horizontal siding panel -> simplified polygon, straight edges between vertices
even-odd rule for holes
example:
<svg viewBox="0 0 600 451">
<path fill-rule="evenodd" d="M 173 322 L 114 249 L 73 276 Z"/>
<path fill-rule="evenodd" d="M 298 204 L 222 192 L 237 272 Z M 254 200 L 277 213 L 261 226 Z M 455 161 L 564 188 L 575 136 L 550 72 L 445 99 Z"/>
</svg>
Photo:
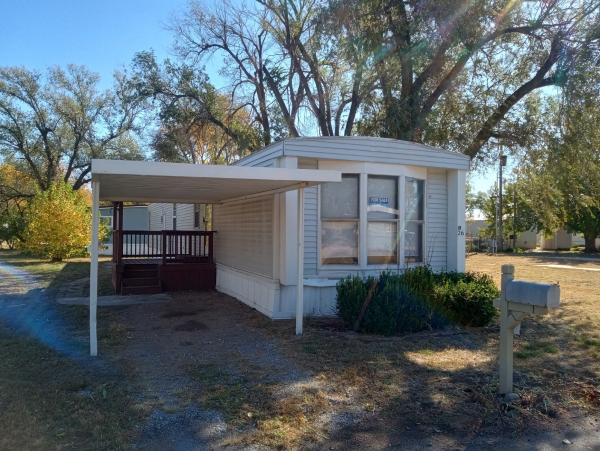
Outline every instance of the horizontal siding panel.
<svg viewBox="0 0 600 451">
<path fill-rule="evenodd" d="M 255 152 L 248 156 L 243 158 L 238 161 L 234 163 L 235 165 L 246 166 L 269 166 L 272 160 L 282 155 L 283 142 L 277 142 L 260 150 Z"/>
<path fill-rule="evenodd" d="M 177 204 L 176 208 L 177 218 L 177 230 L 194 230 L 194 204 Z"/>
<path fill-rule="evenodd" d="M 272 196 L 237 204 L 229 205 L 214 205 L 213 210 L 213 218 L 214 230 L 218 231 L 215 237 L 215 259 L 217 263 L 256 274 L 272 277 L 273 271 L 273 208 L 274 200 Z"/>
<path fill-rule="evenodd" d="M 402 141 L 379 139 L 336 139 L 332 140 L 324 138 L 314 139 L 299 138 L 286 140 L 284 151 L 285 155 L 302 157 L 377 162 L 444 168 L 469 170 L 469 159 L 461 154 L 431 148 L 419 144 Z"/>
</svg>

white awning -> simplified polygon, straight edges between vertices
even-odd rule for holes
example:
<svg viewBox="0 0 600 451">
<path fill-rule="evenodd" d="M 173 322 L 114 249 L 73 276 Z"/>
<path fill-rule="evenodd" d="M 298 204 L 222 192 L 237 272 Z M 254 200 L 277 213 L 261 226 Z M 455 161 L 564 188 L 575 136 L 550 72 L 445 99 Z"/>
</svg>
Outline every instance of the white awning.
<svg viewBox="0 0 600 451">
<path fill-rule="evenodd" d="M 92 163 L 92 180 L 99 183 L 99 200 L 110 201 L 200 203 L 215 204 L 268 194 L 293 190 L 326 182 L 341 182 L 341 173 L 337 171 L 323 170 L 214 165 L 203 165 L 141 161 L 105 160 L 94 159 Z"/>
</svg>

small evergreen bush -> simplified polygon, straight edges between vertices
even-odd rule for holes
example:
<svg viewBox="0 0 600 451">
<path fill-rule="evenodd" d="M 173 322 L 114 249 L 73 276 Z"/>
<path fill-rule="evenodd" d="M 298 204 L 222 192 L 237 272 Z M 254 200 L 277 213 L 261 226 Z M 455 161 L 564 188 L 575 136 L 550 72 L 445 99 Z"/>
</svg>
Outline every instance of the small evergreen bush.
<svg viewBox="0 0 600 451">
<path fill-rule="evenodd" d="M 482 327 L 490 323 L 496 315 L 496 310 L 492 301 L 500 295 L 491 277 L 486 274 L 470 273 L 442 273 L 439 278 L 439 282 L 434 286 L 433 300 L 452 322 L 464 326 Z"/>
<path fill-rule="evenodd" d="M 446 273 L 436 274 L 427 267 L 417 267 L 400 274 L 384 272 L 377 278 L 371 277 L 364 279 L 357 276 L 346 277 L 337 283 L 337 311 L 348 327 L 353 327 L 360 313 L 371 286 L 375 287 L 374 293 L 360 324 L 359 331 L 389 335 L 444 327 L 450 322 L 466 326 L 483 326 L 489 324 L 496 314 L 493 301 L 499 294 L 492 279 L 487 275 L 472 273 Z"/>
</svg>

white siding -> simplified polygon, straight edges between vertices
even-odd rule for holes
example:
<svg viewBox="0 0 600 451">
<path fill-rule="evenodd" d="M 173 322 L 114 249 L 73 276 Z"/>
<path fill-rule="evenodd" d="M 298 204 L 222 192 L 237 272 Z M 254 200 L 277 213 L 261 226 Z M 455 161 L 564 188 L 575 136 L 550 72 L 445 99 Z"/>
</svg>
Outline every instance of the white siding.
<svg viewBox="0 0 600 451">
<path fill-rule="evenodd" d="M 264 162 L 269 162 L 280 156 L 349 161 L 363 161 L 377 163 L 397 164 L 436 168 L 469 170 L 470 160 L 466 155 L 412 142 L 385 138 L 353 136 L 354 137 L 311 137 L 289 138 L 266 147 L 235 163 L 244 166 L 269 166 Z"/>
<path fill-rule="evenodd" d="M 470 159 L 465 155 L 431 147 L 418 143 L 384 138 L 362 137 L 320 137 L 318 138 L 298 138 L 286 139 L 283 146 L 283 155 L 310 158 L 316 158 L 332 160 L 357 161 L 363 161 L 377 163 L 397 164 L 436 168 L 447 168 L 469 170 Z"/>
<path fill-rule="evenodd" d="M 278 157 L 282 155 L 283 141 L 279 141 L 268 146 L 262 149 L 258 150 L 234 163 L 235 165 L 244 166 L 255 166 L 268 167 L 273 165 L 273 161 Z"/>
<path fill-rule="evenodd" d="M 152 203 L 148 205 L 150 230 L 171 230 L 173 227 L 173 203 Z M 194 230 L 194 204 L 176 204 L 177 225 L 177 230 Z M 164 227 L 161 221 L 161 217 L 164 213 Z"/>
<path fill-rule="evenodd" d="M 427 244 L 425 256 L 427 261 L 435 271 L 445 270 L 447 266 L 447 239 L 448 207 L 446 176 L 446 170 L 429 169 L 427 174 L 426 223 Z"/>
<path fill-rule="evenodd" d="M 164 229 L 163 224 L 161 221 L 161 217 L 164 213 L 165 217 L 165 224 L 172 224 L 172 204 L 164 203 L 152 203 L 148 205 L 148 210 L 150 218 L 149 221 L 150 230 L 155 231 L 159 231 Z M 170 226 L 166 226 L 166 228 L 170 228 Z"/>
<path fill-rule="evenodd" d="M 177 218 L 177 230 L 194 230 L 194 204 L 177 204 L 176 208 Z"/>
<path fill-rule="evenodd" d="M 304 273 L 306 277 L 317 275 L 317 264 L 318 226 L 318 186 L 304 189 L 304 250 Z M 318 169 L 318 164 L 316 160 L 308 160 L 300 159 L 298 165 L 299 169 Z"/>
<path fill-rule="evenodd" d="M 274 200 L 272 195 L 254 200 L 227 205 L 214 205 L 213 210 L 213 227 L 216 232 L 214 245 L 215 259 L 217 263 L 255 274 L 272 277 L 273 273 L 273 216 Z"/>
</svg>

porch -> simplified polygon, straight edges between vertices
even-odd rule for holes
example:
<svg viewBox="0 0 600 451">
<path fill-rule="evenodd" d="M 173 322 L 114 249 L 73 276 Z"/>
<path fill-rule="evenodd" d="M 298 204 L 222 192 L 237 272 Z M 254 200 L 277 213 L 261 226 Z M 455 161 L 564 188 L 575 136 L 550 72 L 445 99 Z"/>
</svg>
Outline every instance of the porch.
<svg viewBox="0 0 600 451">
<path fill-rule="evenodd" d="M 304 189 L 321 183 L 342 181 L 339 171 L 288 168 L 284 167 L 250 167 L 128 161 L 92 160 L 92 207 L 93 217 L 90 278 L 90 355 L 97 355 L 96 313 L 97 308 L 99 201 L 110 201 L 116 203 L 114 223 L 113 281 L 116 291 L 123 293 L 169 291 L 185 289 L 197 290 L 216 287 L 217 270 L 222 277 L 227 269 L 235 270 L 242 254 L 257 267 L 250 267 L 251 272 L 264 273 L 267 269 L 267 276 L 259 277 L 276 289 L 280 282 L 280 257 L 271 245 L 280 239 L 279 231 L 271 226 L 278 215 L 278 205 L 283 196 L 295 199 L 294 208 L 287 208 L 285 223 L 291 231 L 281 236 L 287 250 L 284 260 L 289 290 L 295 290 L 294 305 L 297 335 L 302 333 L 304 310 Z M 122 230 L 122 201 L 146 203 L 156 202 L 209 204 L 230 212 L 228 225 L 218 234 L 219 242 L 213 245 L 216 231 L 182 231 L 168 230 L 157 232 Z M 269 224 L 265 243 L 251 233 L 256 224 Z M 234 288 L 244 286 L 257 296 L 262 296 L 260 287 L 237 279 L 232 282 Z M 272 210 L 257 211 L 247 208 L 263 201 L 272 206 Z M 259 252 L 266 262 L 255 259 Z M 240 236 L 239 229 L 249 233 Z M 243 302 L 243 296 L 235 296 Z"/>
<path fill-rule="evenodd" d="M 188 231 L 166 230 L 158 231 L 136 230 L 123 230 L 123 202 L 113 202 L 113 223 L 112 283 L 116 294 L 151 294 L 165 291 L 198 290 L 214 289 L 216 282 L 216 268 L 213 256 L 213 241 L 214 231 Z"/>
</svg>

